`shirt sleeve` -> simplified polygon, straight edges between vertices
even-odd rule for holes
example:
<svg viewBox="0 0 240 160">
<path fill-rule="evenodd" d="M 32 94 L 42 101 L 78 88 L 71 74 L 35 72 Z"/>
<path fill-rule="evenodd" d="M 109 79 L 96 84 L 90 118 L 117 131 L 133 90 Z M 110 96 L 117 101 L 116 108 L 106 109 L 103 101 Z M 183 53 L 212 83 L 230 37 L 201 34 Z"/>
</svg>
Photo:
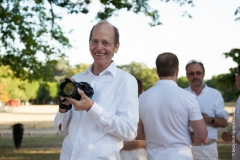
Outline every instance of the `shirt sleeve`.
<svg viewBox="0 0 240 160">
<path fill-rule="evenodd" d="M 71 112 L 73 111 L 69 110 L 68 112 L 64 113 L 60 113 L 59 111 L 57 112 L 55 117 L 54 120 L 54 125 L 56 130 L 58 134 L 64 136 L 68 133 L 68 129 L 69 121 L 71 117 Z M 61 123 L 61 129 L 60 131 L 59 126 Z"/>
<path fill-rule="evenodd" d="M 224 101 L 222 96 L 220 92 L 217 93 L 216 102 L 216 106 L 215 106 L 216 108 L 215 113 L 215 117 L 222 117 L 227 120 L 228 120 L 229 115 L 228 113 L 224 108 Z"/>
<path fill-rule="evenodd" d="M 116 110 L 116 113 L 106 111 L 104 108 L 95 102 L 91 108 L 88 112 L 89 115 L 94 119 L 98 126 L 108 133 L 116 136 L 125 141 L 130 141 L 134 139 L 137 135 L 137 125 L 139 120 L 138 93 L 137 89 L 138 89 L 136 80 L 135 79 L 131 79 L 131 80 L 127 82 L 123 82 L 121 85 L 121 91 L 118 96 L 117 100 L 118 102 Z"/>
<path fill-rule="evenodd" d="M 189 120 L 192 121 L 199 120 L 203 119 L 201 112 L 199 103 L 197 102 L 196 98 L 193 94 L 189 93 L 188 96 L 189 94 L 189 98 L 187 98 L 187 102 L 186 100 L 187 105 L 189 108 Z"/>
</svg>

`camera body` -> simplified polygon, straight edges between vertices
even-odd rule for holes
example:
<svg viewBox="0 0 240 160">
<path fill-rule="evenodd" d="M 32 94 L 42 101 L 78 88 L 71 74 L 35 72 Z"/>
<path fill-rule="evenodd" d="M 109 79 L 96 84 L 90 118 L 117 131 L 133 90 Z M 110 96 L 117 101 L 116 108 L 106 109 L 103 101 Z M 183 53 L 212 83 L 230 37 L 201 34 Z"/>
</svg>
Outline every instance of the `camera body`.
<svg viewBox="0 0 240 160">
<path fill-rule="evenodd" d="M 60 86 L 60 90 L 59 95 L 63 97 L 70 97 L 74 99 L 79 100 L 81 99 L 81 97 L 77 90 L 78 88 L 82 90 L 89 98 L 92 98 L 92 96 L 94 93 L 93 89 L 90 85 L 89 83 L 85 82 L 77 82 L 70 80 L 72 79 L 66 78 L 65 77 L 65 82 L 61 83 Z"/>
</svg>

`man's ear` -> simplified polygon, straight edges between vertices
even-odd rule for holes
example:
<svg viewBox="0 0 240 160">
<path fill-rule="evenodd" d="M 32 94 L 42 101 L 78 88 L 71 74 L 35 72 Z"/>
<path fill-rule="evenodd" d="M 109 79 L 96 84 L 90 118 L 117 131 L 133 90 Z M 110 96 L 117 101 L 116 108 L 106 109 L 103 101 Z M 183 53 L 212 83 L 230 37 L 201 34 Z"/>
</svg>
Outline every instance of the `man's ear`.
<svg viewBox="0 0 240 160">
<path fill-rule="evenodd" d="M 178 67 L 175 74 L 176 74 L 176 77 L 178 77 L 179 69 Z"/>
<path fill-rule="evenodd" d="M 115 52 L 116 54 L 120 45 L 120 43 L 119 43 L 115 46 L 114 50 L 114 54 Z"/>
</svg>

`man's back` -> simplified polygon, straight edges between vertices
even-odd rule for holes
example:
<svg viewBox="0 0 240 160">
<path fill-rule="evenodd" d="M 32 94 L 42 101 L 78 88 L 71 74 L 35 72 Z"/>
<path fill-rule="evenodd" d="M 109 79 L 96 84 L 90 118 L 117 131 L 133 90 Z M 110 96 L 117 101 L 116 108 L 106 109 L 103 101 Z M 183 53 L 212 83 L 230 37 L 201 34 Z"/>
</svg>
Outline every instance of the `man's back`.
<svg viewBox="0 0 240 160">
<path fill-rule="evenodd" d="M 190 125 L 189 120 L 198 120 L 202 119 L 199 106 L 194 96 L 177 86 L 175 82 L 171 80 L 160 80 L 151 88 L 145 92 L 140 96 L 139 106 L 140 112 L 140 117 L 143 123 L 144 129 L 146 136 L 147 149 L 149 153 L 149 159 L 156 159 L 163 158 L 170 159 L 170 157 L 174 158 L 176 156 L 178 157 L 182 155 L 186 159 L 191 158 L 191 151 L 190 147 L 191 143 L 191 136 L 189 130 Z M 183 153 L 174 154 L 174 152 L 177 153 L 180 149 L 184 149 Z"/>
</svg>

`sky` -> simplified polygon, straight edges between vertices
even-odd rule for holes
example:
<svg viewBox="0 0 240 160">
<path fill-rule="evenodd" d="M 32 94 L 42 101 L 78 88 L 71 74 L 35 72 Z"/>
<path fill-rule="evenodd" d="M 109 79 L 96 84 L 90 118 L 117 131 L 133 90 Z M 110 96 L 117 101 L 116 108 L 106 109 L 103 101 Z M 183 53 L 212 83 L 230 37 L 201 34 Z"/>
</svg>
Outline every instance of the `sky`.
<svg viewBox="0 0 240 160">
<path fill-rule="evenodd" d="M 187 5 L 181 7 L 177 4 L 172 2 L 166 3 L 159 0 L 152 0 L 151 4 L 153 8 L 158 9 L 160 16 L 160 21 L 164 24 L 156 27 L 150 27 L 148 23 L 150 19 L 142 14 L 136 14 L 122 10 L 118 12 L 118 16 L 111 17 L 108 21 L 114 25 L 119 29 L 120 37 L 120 47 L 118 51 L 114 56 L 114 60 L 117 65 L 129 64 L 133 61 L 146 64 L 150 68 L 155 68 L 155 62 L 157 55 L 166 52 L 171 52 L 177 55 L 179 60 L 179 77 L 186 75 L 185 67 L 188 62 L 193 59 L 200 61 L 205 65 L 205 79 L 210 79 L 214 76 L 221 74 L 228 73 L 230 67 L 237 67 L 237 64 L 230 58 L 226 59 L 223 55 L 224 52 L 228 52 L 233 48 L 240 48 L 240 21 L 233 21 L 236 17 L 234 14 L 236 9 L 240 6 L 240 0 L 194 0 L 195 7 L 191 7 Z M 63 15 L 62 26 L 65 30 L 73 30 L 68 36 L 74 48 L 65 52 L 71 65 L 82 63 L 91 64 L 93 60 L 90 54 L 88 44 L 89 34 L 91 29 L 98 21 L 95 20 L 96 12 L 101 9 L 98 0 L 93 0 L 93 4 L 89 6 L 90 13 L 86 15 L 85 14 L 71 15 Z M 192 18 L 182 17 L 182 13 L 186 10 L 192 15 Z"/>
</svg>

